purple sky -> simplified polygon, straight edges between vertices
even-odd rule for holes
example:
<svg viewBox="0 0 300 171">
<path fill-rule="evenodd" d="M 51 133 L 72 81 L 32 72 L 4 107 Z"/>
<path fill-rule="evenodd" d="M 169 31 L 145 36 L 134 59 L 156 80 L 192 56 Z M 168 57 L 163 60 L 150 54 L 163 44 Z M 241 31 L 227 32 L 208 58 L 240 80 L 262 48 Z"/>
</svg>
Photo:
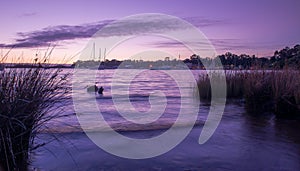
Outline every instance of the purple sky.
<svg viewBox="0 0 300 171">
<path fill-rule="evenodd" d="M 171 15 L 182 18 L 193 24 L 203 32 L 216 48 L 218 54 L 230 51 L 238 54 L 243 53 L 253 54 L 261 56 L 269 56 L 276 50 L 288 46 L 292 46 L 300 42 L 300 24 L 299 20 L 300 14 L 300 0 L 243 0 L 245 1 L 237 0 L 194 0 L 176 1 L 172 0 L 132 1 L 125 0 L 121 1 L 110 0 L 106 1 L 33 1 L 29 0 L 25 1 L 13 1 L 0 1 L 0 8 L 1 21 L 0 34 L 0 46 L 3 50 L 2 55 L 11 47 L 15 47 L 10 54 L 10 58 L 18 58 L 22 53 L 24 58 L 30 58 L 37 52 L 42 54 L 44 49 L 49 43 L 58 45 L 57 46 L 53 55 L 56 61 L 65 56 L 69 57 L 81 51 L 85 46 L 92 34 L 103 26 L 113 21 L 129 15 L 133 15 L 143 13 L 161 13 Z M 179 51 L 172 42 L 167 42 L 157 41 L 155 47 L 169 48 Z M 132 28 L 122 24 L 122 34 L 130 34 Z M 120 52 L 118 58 L 128 58 L 125 52 Z M 116 32 L 111 32 L 106 36 L 115 36 Z M 153 23 L 149 22 L 149 27 L 153 26 Z M 184 52 L 177 52 L 188 56 Z M 162 33 L 168 31 L 161 29 Z"/>
</svg>

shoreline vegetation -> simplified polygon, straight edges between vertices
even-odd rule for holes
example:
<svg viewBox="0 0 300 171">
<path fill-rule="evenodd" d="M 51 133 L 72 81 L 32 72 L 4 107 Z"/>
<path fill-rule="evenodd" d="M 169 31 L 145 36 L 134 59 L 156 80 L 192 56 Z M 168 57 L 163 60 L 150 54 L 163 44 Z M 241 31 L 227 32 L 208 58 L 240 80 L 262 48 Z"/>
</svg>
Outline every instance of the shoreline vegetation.
<svg viewBox="0 0 300 171">
<path fill-rule="evenodd" d="M 220 55 L 215 58 L 202 57 L 196 54 L 191 55 L 190 57 L 183 60 L 177 59 L 171 59 L 171 57 L 167 57 L 163 60 L 152 61 L 136 60 L 128 60 L 120 61 L 116 59 L 102 61 L 96 59 L 90 60 L 78 60 L 71 66 L 79 68 L 104 69 L 147 69 L 164 70 L 168 70 L 172 69 L 177 70 L 189 68 L 191 70 L 205 70 L 207 65 L 210 69 L 214 69 L 219 70 L 219 69 L 230 70 L 245 70 L 268 69 L 283 69 L 287 68 L 300 70 L 300 45 L 297 44 L 293 47 L 286 47 L 280 50 L 274 52 L 273 56 L 267 57 L 256 57 L 255 55 L 249 56 L 251 55 L 243 54 L 237 55 L 230 52 Z M 221 64 L 217 66 L 214 65 Z"/>
<path fill-rule="evenodd" d="M 293 47 L 286 47 L 280 50 L 275 51 L 273 55 L 268 57 L 257 57 L 253 55 L 242 54 L 238 55 L 228 52 L 224 54 L 219 55 L 215 58 L 202 57 L 196 54 L 191 55 L 190 57 L 183 60 L 177 59 L 170 60 L 172 59 L 166 56 L 164 60 L 151 61 L 137 60 L 127 60 L 121 61 L 116 59 L 100 61 L 100 59 L 80 60 L 77 61 L 72 64 L 62 64 L 38 63 L 34 64 L 30 63 L 5 63 L 2 61 L 0 61 L 0 68 L 5 65 L 5 68 L 39 68 L 41 67 L 46 69 L 55 68 L 74 68 L 99 69 L 99 70 L 106 69 L 153 69 L 158 70 L 175 69 L 184 69 L 188 68 L 192 70 L 206 70 L 205 66 L 210 66 L 211 69 L 238 70 L 248 70 L 265 69 L 278 70 L 287 68 L 299 70 L 300 68 L 300 45 L 298 44 Z M 222 66 L 214 67 L 214 63 L 220 63 L 221 62 Z"/>
<path fill-rule="evenodd" d="M 226 71 L 225 73 L 227 88 L 227 95 L 226 99 L 243 99 L 245 102 L 245 107 L 248 113 L 259 115 L 268 112 L 273 112 L 277 116 L 281 118 L 300 118 L 300 72 L 296 70 L 286 69 L 284 70 L 266 70 L 244 71 Z M 200 100 L 211 100 L 211 92 L 210 79 L 208 75 L 200 76 L 197 82 L 200 98 Z M 211 79 L 215 79 L 217 81 L 221 81 L 221 77 L 219 73 L 215 72 L 211 74 Z"/>
<path fill-rule="evenodd" d="M 6 68 L 0 72 L 0 170 L 13 170 L 17 171 L 22 170 L 28 170 L 28 166 L 30 163 L 30 153 L 34 150 L 46 144 L 39 144 L 34 140 L 37 138 L 38 132 L 46 128 L 45 123 L 59 117 L 64 117 L 68 114 L 63 113 L 62 108 L 68 101 L 66 95 L 70 90 L 69 83 L 69 74 L 64 74 L 61 69 L 47 70 L 42 67 L 36 67 L 34 66 L 48 65 L 44 62 L 47 61 L 46 56 L 42 59 L 35 59 L 34 62 L 30 68 Z"/>
</svg>

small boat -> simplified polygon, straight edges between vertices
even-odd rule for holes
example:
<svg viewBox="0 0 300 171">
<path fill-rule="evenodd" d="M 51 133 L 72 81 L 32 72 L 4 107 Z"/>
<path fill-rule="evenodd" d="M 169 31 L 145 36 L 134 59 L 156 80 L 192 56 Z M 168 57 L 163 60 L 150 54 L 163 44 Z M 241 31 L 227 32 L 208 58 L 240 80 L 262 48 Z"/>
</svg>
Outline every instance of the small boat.
<svg viewBox="0 0 300 171">
<path fill-rule="evenodd" d="M 87 87 L 87 92 L 95 92 L 96 94 L 96 91 L 99 95 L 103 95 L 104 88 L 102 86 L 98 88 L 96 85 L 91 86 Z"/>
<path fill-rule="evenodd" d="M 97 92 L 98 90 L 98 88 L 95 84 L 94 86 L 90 86 L 87 88 L 87 92 Z"/>
</svg>

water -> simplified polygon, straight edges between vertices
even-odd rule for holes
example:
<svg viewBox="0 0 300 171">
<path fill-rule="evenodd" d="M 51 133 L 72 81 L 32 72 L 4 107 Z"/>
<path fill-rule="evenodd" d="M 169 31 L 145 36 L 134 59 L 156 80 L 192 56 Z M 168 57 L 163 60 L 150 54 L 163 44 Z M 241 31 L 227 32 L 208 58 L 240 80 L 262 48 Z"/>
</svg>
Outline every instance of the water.
<svg viewBox="0 0 300 171">
<path fill-rule="evenodd" d="M 276 118 L 271 114 L 266 114 L 259 116 L 247 115 L 242 101 L 235 101 L 229 101 L 224 112 L 221 122 L 213 136 L 203 145 L 198 145 L 198 140 L 209 109 L 208 105 L 204 103 L 198 104 L 199 110 L 197 124 L 186 138 L 180 144 L 170 151 L 160 156 L 148 159 L 136 160 L 125 159 L 111 155 L 99 148 L 84 134 L 80 128 L 76 115 L 62 119 L 58 122 L 49 124 L 51 129 L 39 135 L 39 141 L 45 141 L 58 138 L 38 150 L 33 157 L 33 166 L 45 170 L 250 170 L 300 170 L 300 128 L 299 121 L 293 120 L 281 120 Z M 129 87 L 129 97 L 134 108 L 141 113 L 145 113 L 151 109 L 161 105 L 161 101 L 149 104 L 149 95 L 154 94 L 154 99 L 163 100 L 162 95 L 154 91 L 161 90 L 166 96 L 166 107 L 162 115 L 157 121 L 149 123 L 145 126 L 128 121 L 121 117 L 114 105 L 111 87 L 114 70 L 103 70 L 97 76 L 98 84 L 105 88 L 103 97 L 84 91 L 73 92 L 79 94 L 82 101 L 95 100 L 98 113 L 80 114 L 84 121 L 89 122 L 89 131 L 107 131 L 106 127 L 98 124 L 92 119 L 101 112 L 108 124 L 125 136 L 142 139 L 154 137 L 164 133 L 167 129 L 173 125 L 181 107 L 179 103 L 188 103 L 194 98 L 192 81 L 184 87 L 178 87 L 174 80 L 161 71 L 144 71 L 134 79 Z M 127 84 L 121 80 L 117 85 L 116 95 L 125 103 L 127 91 L 122 88 L 122 84 Z M 121 148 L 126 146 L 112 138 L 107 140 L 113 148 Z M 81 76 L 87 79 L 82 81 L 79 87 L 83 89 L 92 82 L 90 78 L 83 74 Z M 94 103 L 84 103 L 83 107 L 94 111 L 95 107 Z M 186 126 L 194 122 L 187 115 L 183 121 Z M 73 113 L 75 108 L 71 105 L 66 107 L 66 112 Z M 180 94 L 180 89 L 190 90 L 184 94 Z M 193 71 L 196 78 L 202 71 Z M 181 71 L 172 71 L 179 75 Z M 94 71 L 89 71 L 88 76 Z M 159 111 L 161 109 L 153 109 Z"/>
<path fill-rule="evenodd" d="M 93 118 L 102 115 L 107 123 L 116 130 L 124 131 L 131 130 L 157 129 L 168 128 L 173 125 L 178 116 L 180 110 L 192 110 L 192 108 L 196 108 L 195 110 L 199 111 L 199 101 L 195 92 L 195 83 L 194 76 L 197 77 L 198 73 L 192 73 L 193 81 L 184 75 L 187 71 L 168 71 L 146 70 L 121 70 L 122 75 L 118 78 L 114 75 L 116 70 L 102 70 L 98 71 L 92 70 L 78 70 L 76 75 L 77 80 L 73 89 L 73 97 L 77 102 L 64 108 L 65 113 L 76 113 L 67 118 L 63 118 L 55 120 L 49 124 L 47 132 L 74 132 L 81 131 L 77 116 L 81 118 L 81 122 L 86 123 L 88 131 L 99 131 L 108 130 L 105 126 L 100 124 Z M 86 91 L 87 86 L 91 86 L 96 82 L 97 87 L 104 86 L 104 94 L 100 95 L 96 93 Z M 128 121 L 121 116 L 120 113 L 137 113 L 136 116 L 133 116 L 136 123 Z M 182 124 L 193 124 L 194 121 L 187 112 L 182 120 Z M 128 76 L 134 72 L 138 75 L 128 82 Z M 154 115 L 162 115 L 156 119 L 149 117 L 149 112 Z M 206 116 L 200 114 L 197 122 L 203 121 Z M 180 77 L 176 80 L 168 75 L 169 73 Z M 147 121 L 147 125 L 140 125 Z"/>
</svg>

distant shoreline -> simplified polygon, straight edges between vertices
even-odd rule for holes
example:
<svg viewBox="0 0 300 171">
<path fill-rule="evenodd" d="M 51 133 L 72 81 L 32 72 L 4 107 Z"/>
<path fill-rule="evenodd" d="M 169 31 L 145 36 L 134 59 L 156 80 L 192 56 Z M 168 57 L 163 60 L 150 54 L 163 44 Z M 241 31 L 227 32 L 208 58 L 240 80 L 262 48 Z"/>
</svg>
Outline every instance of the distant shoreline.
<svg viewBox="0 0 300 171">
<path fill-rule="evenodd" d="M 43 64 L 37 63 L 38 64 L 34 63 L 3 63 L 1 64 L 5 66 L 5 68 L 40 68 L 38 67 L 44 68 L 48 68 L 46 69 L 51 68 L 74 68 L 74 64 L 47 64 L 41 63 Z"/>
</svg>

